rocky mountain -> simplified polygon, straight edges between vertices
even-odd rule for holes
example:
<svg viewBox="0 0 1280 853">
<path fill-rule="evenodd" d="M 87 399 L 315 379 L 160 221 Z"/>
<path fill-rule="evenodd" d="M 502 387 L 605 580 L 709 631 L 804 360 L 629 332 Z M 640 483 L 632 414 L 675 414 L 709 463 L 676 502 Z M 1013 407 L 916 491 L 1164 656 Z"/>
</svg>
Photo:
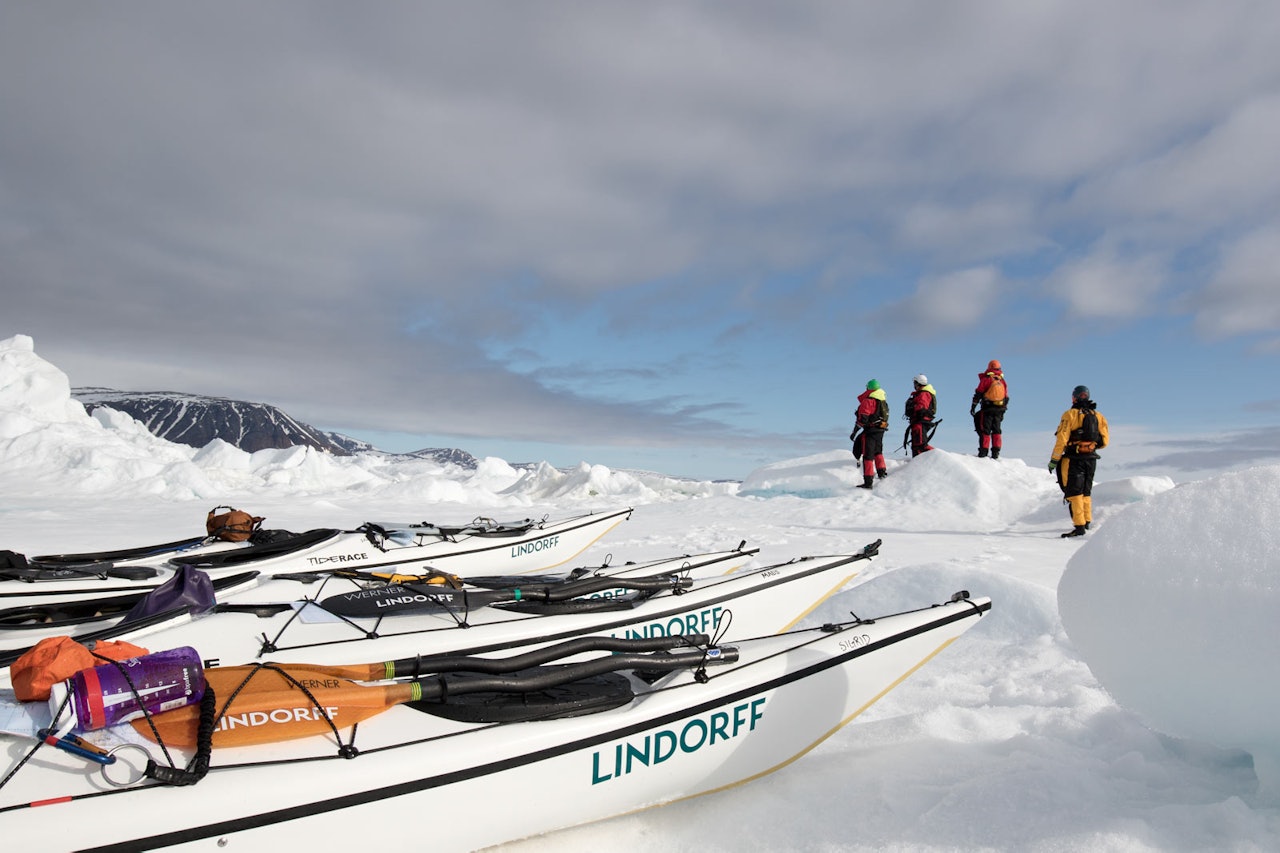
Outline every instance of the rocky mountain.
<svg viewBox="0 0 1280 853">
<path fill-rule="evenodd" d="M 471 454 L 460 449 L 430 448 L 394 455 L 421 458 L 431 460 L 441 464 L 453 464 L 463 468 L 473 470 L 477 468 L 478 460 Z"/>
<path fill-rule="evenodd" d="M 107 407 L 127 414 L 144 425 L 153 434 L 169 441 L 200 448 L 217 438 L 248 452 L 305 445 L 340 457 L 363 452 L 382 452 L 366 442 L 338 433 L 319 430 L 295 419 L 276 407 L 264 404 L 175 392 L 129 392 L 103 388 L 72 388 L 72 395 L 90 412 L 99 407 Z M 407 455 L 474 468 L 478 462 L 469 453 L 455 449 L 423 449 Z"/>
</svg>

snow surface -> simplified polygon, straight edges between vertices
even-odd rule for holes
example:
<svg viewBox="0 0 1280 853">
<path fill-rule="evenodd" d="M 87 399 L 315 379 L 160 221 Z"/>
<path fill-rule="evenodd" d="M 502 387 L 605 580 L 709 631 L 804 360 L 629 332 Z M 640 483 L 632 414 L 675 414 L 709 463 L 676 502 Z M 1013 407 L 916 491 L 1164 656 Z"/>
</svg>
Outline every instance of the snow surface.
<svg viewBox="0 0 1280 853">
<path fill-rule="evenodd" d="M 157 440 L 131 418 L 101 409 L 92 418 L 71 398 L 68 377 L 36 355 L 30 337 L 0 341 L 0 547 L 31 554 L 125 547 L 201 534 L 207 509 L 227 503 L 264 516 L 272 528 L 352 527 L 375 518 L 455 523 L 486 515 L 500 520 L 635 506 L 636 512 L 582 558 L 643 559 L 729 547 L 744 539 L 769 563 L 805 554 L 846 553 L 883 537 L 882 553 L 852 585 L 809 617 L 815 622 L 922 606 L 962 589 L 994 598 L 993 613 L 866 713 L 805 756 L 770 777 L 726 792 L 502 846 L 509 853 L 646 849 L 704 851 L 777 850 L 1280 851 L 1280 629 L 1274 518 L 1280 517 L 1280 467 L 1256 468 L 1180 485 L 1160 476 L 1108 481 L 1105 455 L 1095 490 L 1095 528 L 1084 539 L 1060 540 L 1070 523 L 1054 481 L 1043 469 L 1014 458 L 993 461 L 939 451 L 890 462 L 890 477 L 869 493 L 853 488 L 861 474 L 846 450 L 776 463 L 752 473 L 741 483 L 704 483 L 588 465 L 566 472 L 545 465 L 527 473 L 491 457 L 473 471 L 423 460 L 394 462 L 375 454 L 340 459 L 300 448 L 246 453 L 219 441 L 198 450 Z"/>
</svg>

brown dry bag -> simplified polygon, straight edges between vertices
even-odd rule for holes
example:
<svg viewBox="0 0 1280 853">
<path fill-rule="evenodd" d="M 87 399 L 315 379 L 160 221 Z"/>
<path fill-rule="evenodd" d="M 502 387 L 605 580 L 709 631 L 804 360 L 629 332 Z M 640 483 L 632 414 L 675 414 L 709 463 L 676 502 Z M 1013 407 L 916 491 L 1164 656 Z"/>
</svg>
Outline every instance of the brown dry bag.
<svg viewBox="0 0 1280 853">
<path fill-rule="evenodd" d="M 206 527 L 208 535 L 225 541 L 238 542 L 248 540 L 253 533 L 257 531 L 264 518 L 250 515 L 249 513 L 227 506 L 218 506 L 208 512 Z"/>
</svg>

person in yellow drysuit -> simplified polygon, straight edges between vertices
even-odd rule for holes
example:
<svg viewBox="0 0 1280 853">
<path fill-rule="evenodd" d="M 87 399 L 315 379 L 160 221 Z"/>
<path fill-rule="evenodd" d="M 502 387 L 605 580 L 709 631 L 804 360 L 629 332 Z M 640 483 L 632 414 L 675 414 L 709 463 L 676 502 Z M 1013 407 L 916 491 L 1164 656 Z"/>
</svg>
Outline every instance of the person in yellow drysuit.
<svg viewBox="0 0 1280 853">
<path fill-rule="evenodd" d="M 1107 446 L 1109 439 L 1108 425 L 1105 416 L 1098 412 L 1086 386 L 1078 385 L 1072 391 L 1072 405 L 1062 416 L 1056 434 L 1056 441 L 1047 469 L 1055 474 L 1071 513 L 1073 530 L 1062 534 L 1062 538 L 1083 536 L 1092 523 L 1091 491 L 1100 449 Z"/>
</svg>

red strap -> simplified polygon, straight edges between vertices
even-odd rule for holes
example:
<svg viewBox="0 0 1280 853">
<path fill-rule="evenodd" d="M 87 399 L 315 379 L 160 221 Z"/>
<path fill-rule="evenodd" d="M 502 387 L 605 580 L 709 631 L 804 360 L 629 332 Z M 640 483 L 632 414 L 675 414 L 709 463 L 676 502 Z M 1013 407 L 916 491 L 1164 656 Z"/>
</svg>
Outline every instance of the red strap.
<svg viewBox="0 0 1280 853">
<path fill-rule="evenodd" d="M 105 713 L 102 692 L 96 669 L 91 668 L 83 671 L 89 715 L 89 720 L 81 723 L 89 730 L 103 727 L 105 723 Z"/>
</svg>

